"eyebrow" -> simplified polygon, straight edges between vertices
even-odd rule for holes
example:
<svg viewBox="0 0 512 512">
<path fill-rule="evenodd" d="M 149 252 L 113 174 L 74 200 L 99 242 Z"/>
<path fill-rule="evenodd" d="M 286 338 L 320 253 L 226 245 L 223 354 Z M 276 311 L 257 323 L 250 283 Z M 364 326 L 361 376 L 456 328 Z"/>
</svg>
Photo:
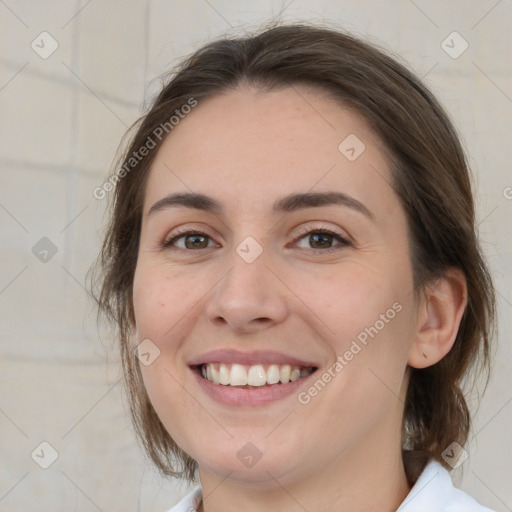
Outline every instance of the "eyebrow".
<svg viewBox="0 0 512 512">
<path fill-rule="evenodd" d="M 364 215 L 375 222 L 375 215 L 362 203 L 350 195 L 336 191 L 321 192 L 293 193 L 276 200 L 273 206 L 273 212 L 278 213 L 287 213 L 307 208 L 334 205 L 348 207 Z M 148 212 L 148 216 L 160 211 L 171 208 L 182 207 L 200 210 L 211 213 L 215 215 L 221 215 L 223 211 L 222 205 L 218 201 L 211 197 L 200 193 L 175 193 L 162 198 L 152 205 Z"/>
</svg>

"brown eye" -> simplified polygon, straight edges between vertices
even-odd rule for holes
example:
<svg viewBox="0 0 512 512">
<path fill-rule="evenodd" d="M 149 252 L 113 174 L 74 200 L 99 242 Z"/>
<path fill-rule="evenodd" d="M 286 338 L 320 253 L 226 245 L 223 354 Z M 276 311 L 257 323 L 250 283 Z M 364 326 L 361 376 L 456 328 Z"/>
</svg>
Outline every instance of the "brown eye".
<svg viewBox="0 0 512 512">
<path fill-rule="evenodd" d="M 313 250 L 324 253 L 335 251 L 351 244 L 347 240 L 340 235 L 327 229 L 320 228 L 307 231 L 300 236 L 297 240 L 308 239 L 308 243 L 309 247 L 300 247 L 298 248 Z M 192 230 L 188 230 L 177 234 L 162 244 L 162 248 L 187 250 L 204 249 L 212 246 L 207 245 L 211 239 L 207 234 Z M 175 244 L 183 238 L 184 243 L 180 245 Z M 338 243 L 333 246 L 331 245 L 335 239 Z"/>
<path fill-rule="evenodd" d="M 211 238 L 209 236 L 203 233 L 191 230 L 178 234 L 169 240 L 164 242 L 162 245 L 165 248 L 174 248 L 177 241 L 181 239 L 185 239 L 184 246 L 177 246 L 178 249 L 185 249 L 183 250 L 192 249 L 203 249 L 208 248 L 208 242 Z"/>
<path fill-rule="evenodd" d="M 310 230 L 302 234 L 297 240 L 306 239 L 309 247 L 300 247 L 307 249 L 318 249 L 325 253 L 337 250 L 349 245 L 351 244 L 340 235 L 327 229 L 316 229 Z M 333 240 L 339 242 L 332 247 Z"/>
<path fill-rule="evenodd" d="M 330 248 L 329 244 L 332 244 L 334 238 L 333 235 L 325 233 L 313 233 L 309 235 L 310 239 L 310 243 L 313 244 L 313 248 Z"/>
</svg>

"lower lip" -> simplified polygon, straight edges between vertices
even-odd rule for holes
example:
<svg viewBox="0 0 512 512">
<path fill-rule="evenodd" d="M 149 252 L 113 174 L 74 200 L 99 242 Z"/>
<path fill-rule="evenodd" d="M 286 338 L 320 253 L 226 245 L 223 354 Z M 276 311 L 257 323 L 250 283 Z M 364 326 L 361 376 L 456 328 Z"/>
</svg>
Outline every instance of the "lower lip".
<svg viewBox="0 0 512 512">
<path fill-rule="evenodd" d="M 215 384 L 202 377 L 199 372 L 191 370 L 203 391 L 214 400 L 223 404 L 233 406 L 254 406 L 267 404 L 284 398 L 294 393 L 309 379 L 316 373 L 316 371 L 307 376 L 285 384 L 277 384 L 260 388 L 248 389 L 239 388 L 226 385 Z"/>
</svg>

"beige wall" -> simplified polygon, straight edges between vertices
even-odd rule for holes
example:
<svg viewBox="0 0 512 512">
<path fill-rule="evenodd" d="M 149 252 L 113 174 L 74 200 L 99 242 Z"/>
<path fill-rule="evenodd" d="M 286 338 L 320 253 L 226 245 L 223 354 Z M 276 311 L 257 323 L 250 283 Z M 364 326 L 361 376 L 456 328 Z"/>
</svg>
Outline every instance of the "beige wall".
<svg viewBox="0 0 512 512">
<path fill-rule="evenodd" d="M 121 391 L 119 367 L 108 336 L 99 341 L 94 308 L 84 292 L 84 277 L 98 250 L 104 202 L 93 198 L 93 189 L 103 183 L 122 133 L 140 115 L 142 102 L 159 87 L 157 77 L 179 58 L 218 34 L 238 32 L 234 27 L 252 27 L 278 13 L 289 2 L 209 0 L 173 1 L 152 0 L 127 2 L 119 0 L 71 1 L 10 0 L 0 3 L 0 355 L 0 509 L 4 511 L 92 510 L 113 511 L 166 511 L 188 488 L 160 478 L 144 458 L 134 440 Z M 494 375 L 476 418 L 470 461 L 464 465 L 462 488 L 499 512 L 512 508 L 511 465 L 512 455 L 511 316 L 512 312 L 510 219 L 512 211 L 510 153 L 512 110 L 511 42 L 512 10 L 511 1 L 370 1 L 363 0 L 295 1 L 284 10 L 283 20 L 329 19 L 359 34 L 365 34 L 403 56 L 443 101 L 460 129 L 477 177 L 480 230 L 499 293 L 501 320 Z M 449 57 L 440 43 L 455 30 L 470 44 L 460 58 Z M 45 440 L 58 452 L 58 459 L 46 470 L 31 459 L 51 463 L 51 448 L 38 446 Z M 59 45 L 50 56 L 52 38 L 38 35 L 45 30 Z M 455 40 L 453 52 L 462 48 L 462 41 Z"/>
</svg>

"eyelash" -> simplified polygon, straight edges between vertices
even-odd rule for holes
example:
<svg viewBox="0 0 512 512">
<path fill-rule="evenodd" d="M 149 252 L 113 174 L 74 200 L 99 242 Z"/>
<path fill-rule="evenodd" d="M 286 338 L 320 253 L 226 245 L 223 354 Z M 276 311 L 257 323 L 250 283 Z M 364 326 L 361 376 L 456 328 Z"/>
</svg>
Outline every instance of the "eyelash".
<svg viewBox="0 0 512 512">
<path fill-rule="evenodd" d="M 321 233 L 333 236 L 339 243 L 332 248 L 324 249 L 305 249 L 317 252 L 328 253 L 338 251 L 344 247 L 352 245 L 349 241 L 344 238 L 339 234 L 330 230 L 323 228 L 319 228 L 309 229 L 307 228 L 295 238 L 294 243 L 298 242 L 307 235 Z M 193 249 L 185 249 L 173 247 L 173 244 L 179 239 L 191 234 L 203 236 L 212 239 L 207 234 L 196 230 L 187 229 L 177 232 L 170 240 L 164 241 L 161 245 L 161 249 L 166 249 L 188 251 L 195 250 Z"/>
</svg>

